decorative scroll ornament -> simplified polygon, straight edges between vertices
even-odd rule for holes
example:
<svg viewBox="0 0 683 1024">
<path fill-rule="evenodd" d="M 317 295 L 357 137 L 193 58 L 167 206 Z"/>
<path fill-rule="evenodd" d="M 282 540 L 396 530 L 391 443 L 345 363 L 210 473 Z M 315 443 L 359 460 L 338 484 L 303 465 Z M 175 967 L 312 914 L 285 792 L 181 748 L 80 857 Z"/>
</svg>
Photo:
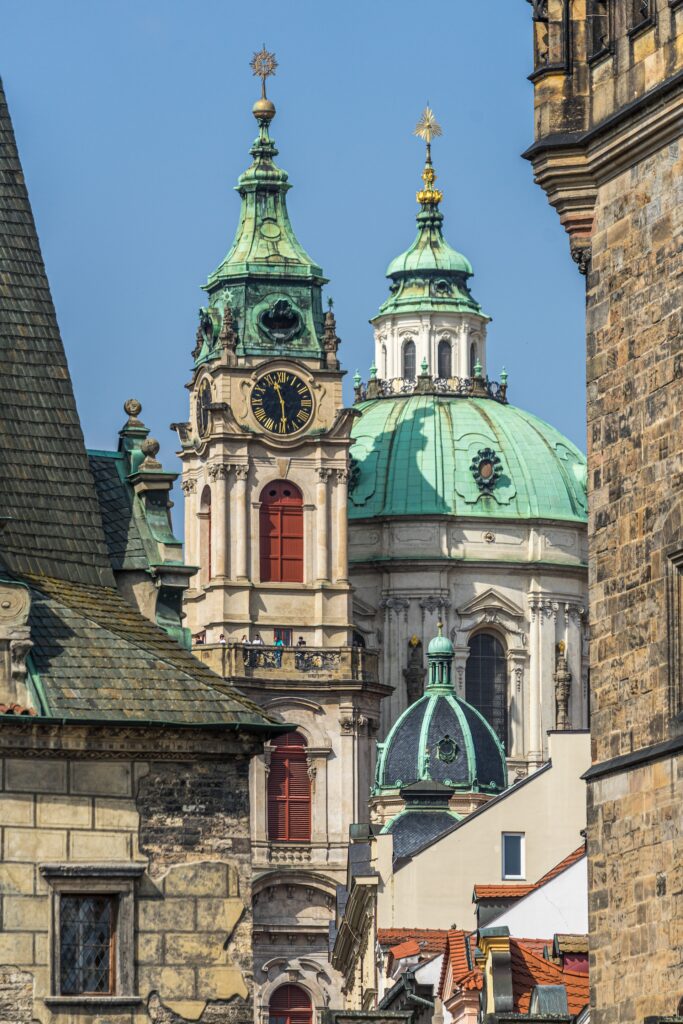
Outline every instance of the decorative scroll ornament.
<svg viewBox="0 0 683 1024">
<path fill-rule="evenodd" d="M 436 755 L 439 760 L 445 763 L 452 763 L 457 757 L 459 750 L 458 746 L 453 738 L 446 734 L 436 745 Z"/>
<path fill-rule="evenodd" d="M 494 450 L 490 448 L 478 450 L 471 463 L 470 470 L 480 490 L 486 493 L 491 493 L 502 473 L 502 466 L 501 461 Z"/>
</svg>

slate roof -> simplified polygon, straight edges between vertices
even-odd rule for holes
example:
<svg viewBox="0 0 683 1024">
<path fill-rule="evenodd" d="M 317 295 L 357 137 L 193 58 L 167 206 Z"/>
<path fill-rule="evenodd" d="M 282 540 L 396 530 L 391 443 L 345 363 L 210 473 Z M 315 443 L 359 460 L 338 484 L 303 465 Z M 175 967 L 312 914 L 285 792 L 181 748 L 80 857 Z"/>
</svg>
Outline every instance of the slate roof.
<svg viewBox="0 0 683 1024">
<path fill-rule="evenodd" d="M 562 970 L 562 968 L 532 951 L 522 940 L 511 938 L 510 943 L 514 1012 L 528 1015 L 532 989 L 538 985 L 563 985 L 567 993 L 568 1010 L 571 1015 L 579 1014 L 589 1002 L 589 974 Z"/>
<path fill-rule="evenodd" d="M 149 564 L 140 530 L 134 516 L 130 489 L 125 484 L 121 471 L 124 461 L 123 457 L 117 453 L 88 452 L 88 457 L 96 488 L 107 547 L 112 568 L 116 571 L 141 569 L 146 570 Z"/>
<path fill-rule="evenodd" d="M 84 443 L 69 374 L 3 89 L 0 81 L 0 481 L 0 517 L 12 517 L 0 535 L 0 558 L 7 582 L 27 585 L 31 593 L 30 625 L 33 647 L 28 659 L 29 679 L 38 715 L 74 721 L 144 722 L 282 731 L 282 726 L 229 686 L 119 595 L 109 559 L 116 565 L 138 557 L 140 550 L 133 532 L 113 529 L 122 512 L 114 492 L 112 469 L 95 460 L 102 498 L 100 504 Z M 108 549 L 102 518 L 108 529 Z"/>
<path fill-rule="evenodd" d="M 113 578 L 65 355 L 57 323 L 3 87 L 0 80 L 0 474 L 0 517 L 12 517 L 1 534 L 2 559 L 7 568 L 20 572 L 41 573 L 74 581 L 113 584 Z"/>
</svg>

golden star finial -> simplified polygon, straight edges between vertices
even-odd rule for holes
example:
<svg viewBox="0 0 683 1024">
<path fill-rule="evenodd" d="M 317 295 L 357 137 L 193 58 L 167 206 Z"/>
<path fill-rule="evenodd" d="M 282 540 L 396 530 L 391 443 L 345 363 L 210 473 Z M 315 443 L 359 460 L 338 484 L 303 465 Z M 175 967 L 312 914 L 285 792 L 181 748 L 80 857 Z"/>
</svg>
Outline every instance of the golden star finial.
<svg viewBox="0 0 683 1024">
<path fill-rule="evenodd" d="M 414 130 L 413 134 L 423 139 L 426 144 L 426 159 L 422 177 L 425 187 L 417 192 L 416 197 L 418 202 L 424 206 L 436 206 L 443 199 L 443 193 L 434 187 L 436 176 L 431 160 L 431 142 L 433 138 L 441 136 L 443 132 L 441 127 L 436 120 L 433 110 L 427 104 Z"/>
<path fill-rule="evenodd" d="M 414 135 L 423 139 L 429 146 L 433 138 L 443 135 L 442 129 L 436 120 L 433 110 L 427 104 L 414 130 Z"/>
<path fill-rule="evenodd" d="M 264 43 L 262 49 L 254 53 L 250 65 L 253 75 L 261 78 L 262 84 L 262 98 L 266 98 L 266 93 L 265 84 L 267 77 L 275 75 L 278 64 L 274 53 L 267 51 Z"/>
</svg>

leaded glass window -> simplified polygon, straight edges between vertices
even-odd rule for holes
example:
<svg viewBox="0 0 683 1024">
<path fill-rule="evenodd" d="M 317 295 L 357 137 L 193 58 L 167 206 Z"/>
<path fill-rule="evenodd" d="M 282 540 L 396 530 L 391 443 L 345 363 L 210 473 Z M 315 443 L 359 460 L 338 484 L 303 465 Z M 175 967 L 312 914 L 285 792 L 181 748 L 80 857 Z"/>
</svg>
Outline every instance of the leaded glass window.
<svg viewBox="0 0 683 1024">
<path fill-rule="evenodd" d="M 507 730 L 508 711 L 507 704 L 507 663 L 503 646 L 495 636 L 485 633 L 477 633 L 469 642 L 470 653 L 466 665 L 466 700 L 480 711 L 495 731 L 506 752 L 508 747 Z"/>
<path fill-rule="evenodd" d="M 108 895 L 70 895 L 62 894 L 60 904 L 60 961 L 59 965 L 60 991 L 62 995 L 100 994 L 111 994 L 114 990 L 114 959 L 115 897 Z"/>
</svg>

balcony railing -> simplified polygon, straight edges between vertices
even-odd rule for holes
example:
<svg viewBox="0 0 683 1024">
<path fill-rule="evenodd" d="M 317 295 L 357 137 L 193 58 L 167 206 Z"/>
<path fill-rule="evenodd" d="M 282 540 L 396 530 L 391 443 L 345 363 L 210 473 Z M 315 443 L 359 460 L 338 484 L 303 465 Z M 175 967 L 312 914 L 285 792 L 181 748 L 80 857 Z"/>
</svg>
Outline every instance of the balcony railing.
<svg viewBox="0 0 683 1024">
<path fill-rule="evenodd" d="M 500 383 L 479 375 L 468 377 L 432 377 L 428 374 L 421 374 L 415 378 L 405 377 L 382 379 L 375 377 L 364 383 L 357 376 L 354 380 L 355 403 L 363 402 L 370 399 L 398 397 L 416 394 L 445 395 L 459 397 L 479 397 L 492 399 L 507 404 L 507 378 L 505 374 Z"/>
<path fill-rule="evenodd" d="M 378 652 L 359 647 L 279 647 L 268 645 L 243 644 L 230 642 L 225 644 L 200 644 L 193 647 L 193 654 L 223 677 L 236 680 L 289 678 L 304 677 L 309 679 L 332 680 L 376 681 L 378 672 Z"/>
</svg>

